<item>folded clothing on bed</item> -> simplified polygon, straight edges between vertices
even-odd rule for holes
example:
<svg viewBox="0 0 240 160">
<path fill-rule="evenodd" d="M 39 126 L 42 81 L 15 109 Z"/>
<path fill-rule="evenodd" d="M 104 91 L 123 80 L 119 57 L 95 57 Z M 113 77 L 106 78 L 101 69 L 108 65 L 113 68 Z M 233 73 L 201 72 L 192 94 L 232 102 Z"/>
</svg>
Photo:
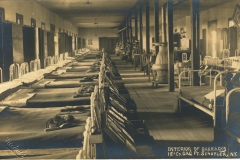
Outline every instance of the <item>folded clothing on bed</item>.
<svg viewBox="0 0 240 160">
<path fill-rule="evenodd" d="M 85 85 L 81 85 L 81 86 L 74 94 L 73 98 L 82 97 L 89 97 L 94 90 L 94 85 L 87 85 L 89 86 Z"/>
<path fill-rule="evenodd" d="M 0 113 L 1 119 L 0 128 L 1 126 L 1 133 L 0 138 L 3 145 L 0 145 L 0 151 L 6 150 L 6 146 L 14 150 L 13 146 L 18 146 L 18 148 L 25 152 L 27 157 L 33 157 L 39 159 L 60 159 L 58 158 L 74 159 L 79 150 L 83 144 L 78 142 L 82 142 L 84 138 L 83 133 L 85 130 L 86 119 L 90 116 L 90 110 L 84 113 L 78 114 L 74 114 L 74 122 L 77 126 L 50 132 L 44 132 L 46 125 L 46 121 L 51 118 L 58 114 L 62 108 L 44 108 L 46 109 L 38 108 L 23 108 L 9 107 L 9 108 Z M 1 152 L 1 157 L 16 157 L 13 152 L 10 151 L 5 153 Z M 71 152 L 75 154 L 69 154 L 71 149 L 75 149 L 77 152 Z M 59 149 L 62 153 L 56 153 L 55 149 Z M 11 144 L 6 142 L 12 142 Z"/>
<path fill-rule="evenodd" d="M 209 100 L 212 101 L 214 100 L 214 96 L 215 92 L 213 91 L 211 91 L 211 92 L 205 95 L 204 98 Z M 220 89 L 222 90 L 216 90 L 216 98 L 220 97 L 224 97 L 225 93 L 225 89 Z"/>
<path fill-rule="evenodd" d="M 89 82 L 93 81 L 93 77 L 84 77 L 79 81 L 82 82 Z"/>
</svg>

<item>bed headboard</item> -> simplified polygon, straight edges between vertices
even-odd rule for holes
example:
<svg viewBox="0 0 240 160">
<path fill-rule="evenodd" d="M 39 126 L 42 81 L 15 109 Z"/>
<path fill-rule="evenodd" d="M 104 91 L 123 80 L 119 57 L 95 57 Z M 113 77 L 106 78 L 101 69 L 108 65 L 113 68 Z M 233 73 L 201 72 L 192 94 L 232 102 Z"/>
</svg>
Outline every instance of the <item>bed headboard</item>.
<svg viewBox="0 0 240 160">
<path fill-rule="evenodd" d="M 60 56 L 56 55 L 54 57 L 54 64 L 58 63 L 59 59 L 59 57 Z"/>
<path fill-rule="evenodd" d="M 30 63 L 30 72 L 36 71 L 40 69 L 41 69 L 40 64 L 40 59 L 34 59 L 36 60 L 32 60 Z"/>
<path fill-rule="evenodd" d="M 20 69 L 19 64 L 15 63 L 14 63 L 10 65 L 9 70 L 9 81 L 11 81 L 15 79 L 19 78 L 19 71 Z"/>
<path fill-rule="evenodd" d="M 67 52 L 65 52 L 64 55 L 64 59 L 65 61 L 68 56 L 69 58 L 69 53 Z"/>
<path fill-rule="evenodd" d="M 45 68 L 51 65 L 55 64 L 55 57 L 53 57 L 49 56 L 45 58 L 44 61 L 44 68 Z"/>
<path fill-rule="evenodd" d="M 62 54 L 64 53 L 60 54 L 59 61 L 63 61 L 64 59 L 64 55 Z"/>
<path fill-rule="evenodd" d="M 56 57 L 52 56 L 50 58 L 50 63 L 51 65 L 55 64 L 55 58 Z"/>
<path fill-rule="evenodd" d="M 19 77 L 20 77 L 29 72 L 29 66 L 27 62 L 23 62 L 20 66 L 20 68 Z"/>
<path fill-rule="evenodd" d="M 203 60 L 203 64 L 207 66 L 215 66 L 213 67 L 220 65 L 222 60 L 217 57 L 214 58 L 210 56 L 205 56 Z"/>
</svg>

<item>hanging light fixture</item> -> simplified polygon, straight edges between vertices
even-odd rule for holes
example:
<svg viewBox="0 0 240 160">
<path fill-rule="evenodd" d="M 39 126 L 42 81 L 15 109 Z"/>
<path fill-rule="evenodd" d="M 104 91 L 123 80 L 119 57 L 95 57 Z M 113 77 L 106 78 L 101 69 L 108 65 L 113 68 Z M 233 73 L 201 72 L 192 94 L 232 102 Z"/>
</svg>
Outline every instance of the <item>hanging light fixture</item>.
<svg viewBox="0 0 240 160">
<path fill-rule="evenodd" d="M 84 4 L 87 5 L 92 5 L 91 1 L 90 3 L 89 0 L 86 0 L 88 1 Z"/>
<path fill-rule="evenodd" d="M 98 23 L 96 21 L 96 17 L 95 19 L 95 23 L 93 24 L 97 25 Z"/>
</svg>

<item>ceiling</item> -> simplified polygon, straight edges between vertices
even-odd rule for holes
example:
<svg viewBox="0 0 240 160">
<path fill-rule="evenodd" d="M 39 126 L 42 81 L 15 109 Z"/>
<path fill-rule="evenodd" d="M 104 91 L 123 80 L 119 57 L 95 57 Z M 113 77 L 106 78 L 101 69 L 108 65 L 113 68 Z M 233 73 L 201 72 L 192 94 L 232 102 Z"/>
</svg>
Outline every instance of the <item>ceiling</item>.
<svg viewBox="0 0 240 160">
<path fill-rule="evenodd" d="M 137 4 L 138 0 L 35 0 L 36 2 L 57 14 L 67 20 L 75 26 L 81 28 L 87 28 L 104 27 L 117 28 L 129 14 L 133 9 L 136 4 Z M 174 0 L 174 4 L 181 2 L 186 2 L 174 7 L 174 20 L 185 16 L 190 15 L 190 5 L 189 0 Z M 226 3 L 234 0 L 200 0 L 200 11 L 201 11 Z M 149 0 L 150 20 L 150 25 L 153 26 L 154 24 L 154 0 Z M 143 26 L 145 26 L 145 5 L 143 2 Z M 159 0 L 159 7 L 164 6 L 162 5 L 168 1 L 166 0 Z M 161 15 L 159 17 L 159 21 L 161 24 Z M 161 8 L 159 8 L 160 12 L 161 13 Z M 134 22 L 134 19 L 131 20 Z M 134 23 L 131 24 L 134 26 Z M 131 16 L 134 17 L 134 15 Z"/>
<path fill-rule="evenodd" d="M 35 0 L 36 2 L 52 11 L 65 19 L 66 19 L 75 26 L 81 28 L 92 28 L 96 27 L 97 24 L 98 26 L 99 27 L 118 27 L 119 25 L 125 18 L 130 12 L 131 10 L 137 2 L 139 0 Z"/>
</svg>

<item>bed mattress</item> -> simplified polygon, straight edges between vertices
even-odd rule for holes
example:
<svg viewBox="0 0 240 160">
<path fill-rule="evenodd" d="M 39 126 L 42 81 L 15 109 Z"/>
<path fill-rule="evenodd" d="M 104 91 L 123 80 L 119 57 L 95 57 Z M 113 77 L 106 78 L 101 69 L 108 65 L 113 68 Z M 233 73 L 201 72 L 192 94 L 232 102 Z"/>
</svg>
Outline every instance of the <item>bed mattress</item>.
<svg viewBox="0 0 240 160">
<path fill-rule="evenodd" d="M 89 66 L 76 66 L 66 69 L 66 72 L 82 72 L 87 70 L 91 67 Z"/>
<path fill-rule="evenodd" d="M 83 137 L 83 133 L 85 129 L 86 120 L 90 115 L 90 110 L 85 110 L 84 112 L 76 113 L 69 113 L 74 116 L 75 120 L 74 121 L 75 125 L 71 127 L 47 132 L 43 131 L 46 127 L 46 122 L 51 118 L 58 114 L 63 115 L 67 112 L 60 112 L 62 108 L 47 108 L 43 109 L 31 108 L 21 108 L 9 107 L 0 112 L 0 125 L 1 129 L 0 133 L 0 152 L 1 158 L 17 158 L 16 154 L 10 150 L 13 146 L 17 146 L 18 149 L 22 151 L 22 155 L 18 151 L 18 156 L 22 156 L 25 158 L 33 158 L 42 159 L 49 158 L 54 159 L 63 158 L 70 159 L 74 159 L 82 145 Z"/>
<path fill-rule="evenodd" d="M 33 108 L 37 108 L 42 107 L 40 108 L 47 107 L 57 107 L 69 105 L 69 106 L 78 105 L 89 105 L 90 103 L 90 96 L 82 96 L 76 97 L 76 94 L 79 89 L 80 88 L 55 88 L 51 89 L 49 88 L 47 89 L 21 89 L 7 97 L 1 101 L 0 100 L 0 105 L 5 106 L 26 107 Z"/>
<path fill-rule="evenodd" d="M 192 86 L 188 87 L 181 87 L 180 96 L 181 96 L 187 99 L 195 102 L 201 105 L 202 105 L 207 108 L 212 109 L 210 106 L 210 104 L 213 105 L 213 100 L 212 100 L 205 98 L 205 94 L 206 95 L 213 91 L 213 86 Z M 221 95 L 220 94 L 217 98 L 217 103 L 215 104 L 223 105 L 223 96 Z M 224 88 L 225 87 L 218 86 L 217 90 L 223 90 Z"/>
<path fill-rule="evenodd" d="M 57 74 L 46 74 L 45 73 L 44 78 L 49 79 L 61 79 L 76 78 L 81 78 L 89 76 L 98 76 L 99 74 L 99 72 L 92 72 L 88 73 L 84 72 L 81 73 L 77 72 L 65 72 L 67 73 Z"/>
<path fill-rule="evenodd" d="M 80 87 L 82 85 L 98 85 L 98 83 L 99 83 L 97 79 L 92 80 L 94 81 L 86 82 L 80 82 L 79 80 L 77 81 L 53 81 L 49 83 L 45 84 L 45 88 L 67 88 Z"/>
</svg>

